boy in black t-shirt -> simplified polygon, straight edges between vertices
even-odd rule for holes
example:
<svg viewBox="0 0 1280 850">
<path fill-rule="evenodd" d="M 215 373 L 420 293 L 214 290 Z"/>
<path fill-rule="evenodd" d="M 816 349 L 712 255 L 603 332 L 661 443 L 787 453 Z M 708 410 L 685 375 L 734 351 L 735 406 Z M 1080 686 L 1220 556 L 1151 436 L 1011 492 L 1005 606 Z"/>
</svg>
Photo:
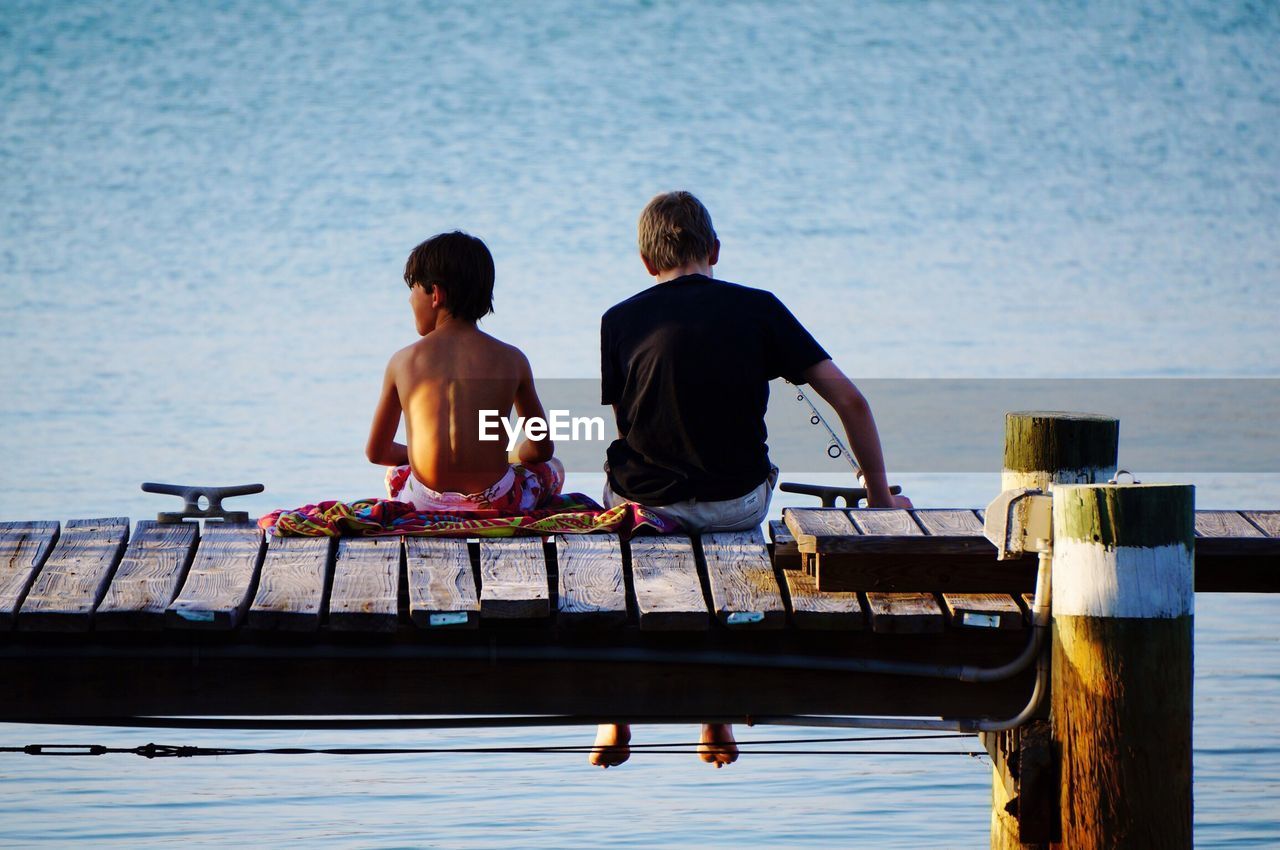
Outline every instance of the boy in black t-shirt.
<svg viewBox="0 0 1280 850">
<path fill-rule="evenodd" d="M 641 261 L 658 283 L 609 309 L 601 320 L 602 402 L 613 405 L 620 437 L 607 448 L 605 505 L 636 501 L 674 518 L 692 533 L 758 528 L 768 510 L 778 471 L 768 459 L 764 418 L 770 380 L 781 376 L 797 384 L 809 383 L 838 413 L 863 474 L 871 507 L 910 507 L 909 499 L 890 495 L 877 429 L 866 399 L 783 304 L 772 293 L 712 279 L 720 248 L 708 211 L 691 193 L 679 191 L 658 195 L 644 208 L 638 225 Z M 627 726 L 600 726 L 591 762 L 604 767 L 624 762 L 629 755 Z M 730 726 L 708 725 L 703 728 L 700 756 L 718 767 L 736 760 L 737 752 Z"/>
</svg>

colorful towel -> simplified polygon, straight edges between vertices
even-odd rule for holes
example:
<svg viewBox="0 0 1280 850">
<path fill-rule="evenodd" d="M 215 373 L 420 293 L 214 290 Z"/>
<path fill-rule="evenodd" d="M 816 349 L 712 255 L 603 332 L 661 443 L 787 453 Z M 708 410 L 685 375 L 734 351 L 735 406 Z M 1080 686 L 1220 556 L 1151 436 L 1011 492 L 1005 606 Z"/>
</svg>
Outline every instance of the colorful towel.
<svg viewBox="0 0 1280 850">
<path fill-rule="evenodd" d="M 326 501 L 291 510 L 277 510 L 261 518 L 258 525 L 268 533 L 281 536 L 378 536 L 501 537 L 571 533 L 612 532 L 628 539 L 638 533 L 670 533 L 680 529 L 676 523 L 641 505 L 628 503 L 605 509 L 584 494 L 561 494 L 543 508 L 516 516 L 503 516 L 497 511 L 470 511 L 465 514 L 418 511 L 410 504 L 383 499 L 366 499 L 354 502 Z"/>
</svg>

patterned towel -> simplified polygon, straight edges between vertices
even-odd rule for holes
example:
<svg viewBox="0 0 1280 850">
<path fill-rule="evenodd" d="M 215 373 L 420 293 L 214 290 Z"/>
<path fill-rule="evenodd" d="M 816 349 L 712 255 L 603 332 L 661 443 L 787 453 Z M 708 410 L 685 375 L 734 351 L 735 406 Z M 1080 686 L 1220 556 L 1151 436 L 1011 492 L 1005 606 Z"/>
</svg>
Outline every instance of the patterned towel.
<svg viewBox="0 0 1280 850">
<path fill-rule="evenodd" d="M 503 516 L 497 511 L 471 511 L 464 514 L 418 511 L 407 503 L 375 498 L 352 502 L 326 501 L 290 510 L 277 510 L 262 517 L 258 524 L 268 534 L 283 536 L 384 536 L 401 535 L 455 537 L 502 537 L 564 533 L 613 532 L 627 539 L 639 533 L 665 534 L 679 530 L 678 524 L 641 505 L 626 503 L 606 510 L 584 494 L 561 494 L 545 507 L 519 516 Z"/>
</svg>

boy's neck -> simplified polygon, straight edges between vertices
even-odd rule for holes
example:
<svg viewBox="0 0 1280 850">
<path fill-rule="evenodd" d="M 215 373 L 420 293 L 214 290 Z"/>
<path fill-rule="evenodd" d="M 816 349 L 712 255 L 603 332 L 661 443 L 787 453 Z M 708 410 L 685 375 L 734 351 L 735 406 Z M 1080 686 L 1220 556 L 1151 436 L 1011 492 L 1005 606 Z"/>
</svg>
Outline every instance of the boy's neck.
<svg viewBox="0 0 1280 850">
<path fill-rule="evenodd" d="M 703 259 L 702 261 L 692 261 L 681 266 L 659 272 L 656 276 L 657 283 L 664 283 L 682 277 L 693 275 L 701 275 L 712 278 L 712 265 Z"/>
<path fill-rule="evenodd" d="M 475 322 L 457 318 L 442 309 L 437 316 L 436 321 L 431 333 L 438 333 L 442 331 L 446 333 L 463 333 L 478 330 Z"/>
</svg>

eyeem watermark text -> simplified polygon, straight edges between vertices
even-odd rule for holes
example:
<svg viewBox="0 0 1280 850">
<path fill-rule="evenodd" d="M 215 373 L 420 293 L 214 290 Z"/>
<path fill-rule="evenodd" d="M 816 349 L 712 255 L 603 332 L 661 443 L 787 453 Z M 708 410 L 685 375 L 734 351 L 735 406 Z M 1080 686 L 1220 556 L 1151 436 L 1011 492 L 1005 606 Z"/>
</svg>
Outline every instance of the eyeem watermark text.
<svg viewBox="0 0 1280 850">
<path fill-rule="evenodd" d="M 478 410 L 479 436 L 480 441 L 498 441 L 502 436 L 499 429 L 507 435 L 507 451 L 514 450 L 521 436 L 534 441 L 550 438 L 554 441 L 583 440 L 594 440 L 603 441 L 605 437 L 605 423 L 603 417 L 572 417 L 567 409 L 550 409 L 548 418 L 516 416 L 514 424 L 495 409 Z"/>
</svg>

